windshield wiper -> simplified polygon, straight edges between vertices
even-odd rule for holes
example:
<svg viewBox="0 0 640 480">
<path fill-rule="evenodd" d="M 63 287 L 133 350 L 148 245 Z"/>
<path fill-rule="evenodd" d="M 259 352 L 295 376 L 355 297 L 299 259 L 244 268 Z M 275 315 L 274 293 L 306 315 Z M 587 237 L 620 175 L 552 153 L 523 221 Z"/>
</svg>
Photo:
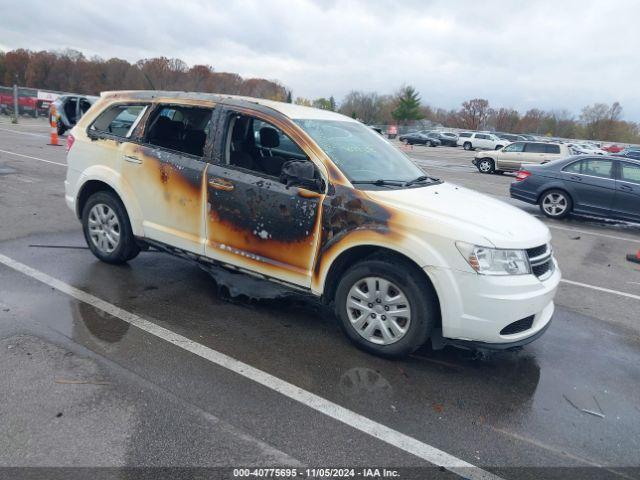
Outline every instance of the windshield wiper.
<svg viewBox="0 0 640 480">
<path fill-rule="evenodd" d="M 395 180 L 375 179 L 377 180 L 355 180 L 350 182 L 354 185 L 359 184 L 370 184 L 378 186 L 388 185 L 397 186 L 403 186 L 406 184 L 401 181 Z"/>
<path fill-rule="evenodd" d="M 440 179 L 424 175 L 416 178 L 410 181 L 404 183 L 404 186 L 409 186 L 429 180 L 431 183 L 435 183 L 440 182 Z"/>
</svg>

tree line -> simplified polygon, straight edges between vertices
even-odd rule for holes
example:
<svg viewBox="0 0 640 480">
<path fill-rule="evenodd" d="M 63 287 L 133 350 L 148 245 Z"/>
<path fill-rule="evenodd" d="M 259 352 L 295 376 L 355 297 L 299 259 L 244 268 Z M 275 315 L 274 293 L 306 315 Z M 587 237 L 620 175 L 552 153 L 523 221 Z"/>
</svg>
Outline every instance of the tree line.
<svg viewBox="0 0 640 480">
<path fill-rule="evenodd" d="M 15 84 L 20 86 L 58 91 L 98 95 L 101 91 L 114 90 L 142 90 L 147 89 L 213 92 L 225 94 L 237 94 L 283 101 L 291 94 L 279 82 L 258 78 L 245 79 L 236 73 L 218 72 L 208 65 L 194 65 L 190 67 L 180 59 L 163 57 L 143 59 L 133 63 L 117 58 L 103 59 L 99 57 L 86 58 L 81 52 L 70 50 L 59 52 L 18 49 L 6 52 L 0 52 L 0 83 L 9 86 Z"/>
<path fill-rule="evenodd" d="M 81 52 L 70 50 L 59 52 L 17 49 L 0 53 L 0 84 L 27 87 L 96 95 L 105 90 L 150 89 L 214 92 L 225 94 L 236 94 L 296 103 L 340 112 L 369 124 L 387 125 L 392 124 L 426 126 L 437 124 L 447 127 L 478 130 L 486 129 L 512 133 L 529 133 L 565 138 L 580 138 L 633 143 L 640 143 L 640 124 L 622 120 L 622 106 L 617 102 L 610 105 L 601 103 L 585 106 L 578 116 L 566 110 L 544 110 L 533 108 L 523 113 L 511 108 L 493 108 L 487 99 L 477 98 L 464 101 L 458 109 L 443 109 L 423 103 L 415 87 L 405 85 L 393 94 L 380 94 L 376 92 L 350 91 L 339 104 L 334 97 L 310 99 L 299 97 L 293 99 L 291 90 L 276 81 L 259 78 L 243 78 L 235 73 L 219 72 L 209 65 L 188 65 L 180 59 L 162 57 L 143 59 L 133 63 L 117 58 L 103 59 L 99 57 L 86 58 Z"/>
<path fill-rule="evenodd" d="M 622 107 L 617 101 L 612 104 L 597 103 L 585 106 L 577 116 L 566 110 L 542 110 L 534 107 L 523 113 L 511 108 L 493 108 L 487 99 L 477 98 L 464 101 L 458 109 L 445 109 L 423 104 L 416 89 L 410 86 L 403 86 L 393 95 L 382 95 L 375 92 L 352 91 L 346 95 L 339 108 L 340 113 L 357 118 L 368 124 L 388 125 L 398 123 L 404 125 L 429 126 L 434 124 L 446 127 L 474 130 L 491 130 L 510 133 L 524 133 L 563 138 L 578 138 L 630 143 L 640 143 L 640 124 L 622 120 Z M 317 101 L 306 100 L 305 103 L 312 104 Z"/>
</svg>

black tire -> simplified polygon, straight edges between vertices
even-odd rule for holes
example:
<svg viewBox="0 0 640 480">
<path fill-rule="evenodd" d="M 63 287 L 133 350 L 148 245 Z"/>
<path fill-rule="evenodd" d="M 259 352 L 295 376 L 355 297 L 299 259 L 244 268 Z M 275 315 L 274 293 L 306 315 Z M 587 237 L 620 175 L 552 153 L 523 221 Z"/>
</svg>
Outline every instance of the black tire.
<svg viewBox="0 0 640 480">
<path fill-rule="evenodd" d="M 110 191 L 99 191 L 90 196 L 83 208 L 82 215 L 82 223 L 85 239 L 90 249 L 95 256 L 102 261 L 113 264 L 122 264 L 134 258 L 140 253 L 140 249 L 134 237 L 127 212 L 122 202 L 116 194 Z M 120 237 L 116 247 L 110 252 L 106 252 L 100 249 L 90 237 L 89 226 L 89 216 L 92 208 L 99 204 L 103 204 L 109 207 L 115 214 L 117 218 L 119 226 Z"/>
<path fill-rule="evenodd" d="M 463 149 L 468 151 L 471 150 L 472 150 L 472 144 L 469 142 L 465 142 L 463 145 Z"/>
<path fill-rule="evenodd" d="M 335 298 L 335 311 L 342 329 L 349 339 L 363 350 L 383 357 L 400 357 L 411 353 L 426 342 L 439 316 L 439 312 L 437 296 L 433 288 L 415 266 L 404 260 L 391 256 L 372 256 L 354 265 L 345 272 L 338 283 Z M 408 301 L 411 312 L 411 320 L 407 331 L 398 341 L 385 345 L 380 345 L 363 338 L 352 325 L 348 315 L 347 306 L 347 301 L 350 290 L 358 281 L 371 276 L 383 278 L 395 284 L 401 289 Z"/>
<path fill-rule="evenodd" d="M 60 136 L 64 134 L 66 130 L 66 127 L 60 122 L 58 123 L 57 124 L 57 134 Z"/>
<path fill-rule="evenodd" d="M 483 158 L 478 161 L 477 161 L 476 165 L 480 173 L 487 174 L 491 174 L 495 172 L 495 163 L 493 159 L 487 158 Z"/>
<path fill-rule="evenodd" d="M 566 191 L 558 189 L 551 189 L 542 193 L 538 201 L 539 206 L 542 213 L 546 216 L 550 218 L 557 219 L 562 219 L 567 217 L 571 213 L 573 206 L 573 202 L 571 197 Z M 566 205 L 565 209 L 561 212 L 557 214 L 553 214 L 545 209 L 544 203 L 546 198 L 551 195 L 556 195 L 564 199 Z"/>
<path fill-rule="evenodd" d="M 433 147 L 433 143 L 430 141 L 428 141 L 424 144 L 429 147 Z"/>
</svg>

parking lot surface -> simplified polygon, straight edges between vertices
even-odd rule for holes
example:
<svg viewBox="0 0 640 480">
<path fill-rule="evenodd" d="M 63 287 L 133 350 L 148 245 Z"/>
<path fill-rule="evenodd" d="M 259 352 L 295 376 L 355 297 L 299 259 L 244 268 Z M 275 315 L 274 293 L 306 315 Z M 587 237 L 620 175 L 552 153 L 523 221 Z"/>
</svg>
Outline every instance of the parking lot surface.
<svg viewBox="0 0 640 480">
<path fill-rule="evenodd" d="M 86 249 L 79 222 L 64 204 L 65 148 L 49 146 L 46 122 L 21 120 L 19 125 L 0 123 L 0 358 L 3 393 L 0 412 L 0 466 L 206 467 L 270 466 L 309 467 L 402 467 L 403 478 L 456 478 L 456 474 L 477 478 L 640 478 L 640 266 L 626 261 L 624 256 L 640 249 L 640 226 L 583 218 L 544 222 L 551 228 L 554 248 L 564 279 L 557 297 L 557 310 L 550 329 L 539 340 L 518 351 L 484 356 L 450 347 L 437 352 L 426 346 L 404 360 L 389 361 L 360 352 L 347 342 L 330 313 L 309 300 L 263 301 L 231 299 L 220 293 L 211 277 L 194 264 L 156 252 L 145 252 L 124 267 L 101 263 Z M 507 198 L 511 175 L 482 175 L 470 164 L 473 154 L 459 148 L 415 146 L 406 153 L 429 174 L 507 201 L 536 216 L 537 208 Z"/>
</svg>

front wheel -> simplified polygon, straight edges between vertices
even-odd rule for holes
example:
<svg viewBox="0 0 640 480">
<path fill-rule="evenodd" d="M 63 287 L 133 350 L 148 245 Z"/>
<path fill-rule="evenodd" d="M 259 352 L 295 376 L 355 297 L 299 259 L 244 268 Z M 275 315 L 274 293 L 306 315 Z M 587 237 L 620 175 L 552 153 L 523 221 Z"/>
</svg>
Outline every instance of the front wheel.
<svg viewBox="0 0 640 480">
<path fill-rule="evenodd" d="M 488 158 L 484 158 L 477 162 L 477 167 L 480 172 L 484 174 L 490 174 L 494 172 L 495 170 L 495 164 L 493 160 Z"/>
<path fill-rule="evenodd" d="M 566 217 L 571 212 L 572 206 L 572 199 L 567 193 L 561 190 L 549 190 L 542 195 L 539 202 L 540 208 L 543 214 L 550 218 L 561 219 Z"/>
<path fill-rule="evenodd" d="M 352 342 L 362 349 L 381 356 L 396 357 L 407 355 L 426 342 L 437 319 L 437 301 L 435 292 L 422 275 L 411 265 L 389 258 L 372 258 L 358 263 L 349 269 L 339 281 L 335 299 L 335 308 L 342 329 Z"/>
<path fill-rule="evenodd" d="M 89 198 L 84 206 L 82 214 L 82 222 L 85 239 L 92 253 L 99 259 L 107 263 L 118 264 L 124 263 L 136 257 L 141 252 L 133 234 L 129 219 L 124 206 L 116 194 L 109 191 L 98 191 Z"/>
</svg>

